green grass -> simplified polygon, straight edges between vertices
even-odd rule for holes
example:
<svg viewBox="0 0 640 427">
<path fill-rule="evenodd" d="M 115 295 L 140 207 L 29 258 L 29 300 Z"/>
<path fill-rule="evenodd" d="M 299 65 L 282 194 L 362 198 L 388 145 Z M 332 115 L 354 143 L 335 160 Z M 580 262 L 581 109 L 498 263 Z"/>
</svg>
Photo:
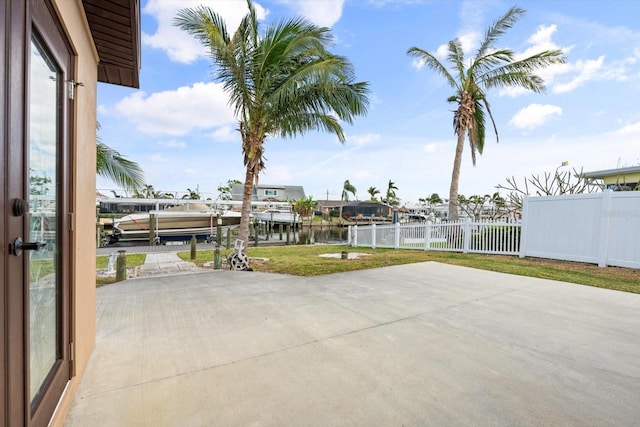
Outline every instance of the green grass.
<svg viewBox="0 0 640 427">
<path fill-rule="evenodd" d="M 127 262 L 126 263 L 127 267 L 133 267 L 140 266 L 144 264 L 146 258 L 146 254 L 125 254 Z M 107 255 L 96 256 L 96 269 L 107 269 L 109 256 Z M 115 282 L 115 277 L 96 277 L 96 283 L 97 287 Z"/>
<path fill-rule="evenodd" d="M 309 246 L 289 246 L 248 248 L 248 257 L 269 258 L 266 262 L 253 261 L 250 266 L 256 271 L 270 272 L 303 276 L 311 276 L 421 262 L 433 261 L 504 273 L 555 280 L 627 292 L 640 293 L 640 270 L 613 267 L 601 268 L 594 265 L 573 262 L 530 258 L 521 258 L 508 256 L 413 250 L 375 249 L 368 248 L 326 245 L 313 245 Z M 325 253 L 338 253 L 342 251 L 367 253 L 372 255 L 354 260 L 346 260 L 318 257 Z M 213 250 L 197 251 L 195 263 L 201 266 L 205 262 L 213 260 Z M 180 252 L 179 257 L 190 262 L 190 252 Z M 221 254 L 224 259 L 231 251 L 222 249 Z"/>
</svg>

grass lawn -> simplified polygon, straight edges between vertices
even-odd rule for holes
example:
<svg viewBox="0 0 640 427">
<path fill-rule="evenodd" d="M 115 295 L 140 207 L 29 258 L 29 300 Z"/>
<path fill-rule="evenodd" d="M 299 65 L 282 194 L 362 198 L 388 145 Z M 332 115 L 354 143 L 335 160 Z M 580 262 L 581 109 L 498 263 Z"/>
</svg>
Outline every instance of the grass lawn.
<svg viewBox="0 0 640 427">
<path fill-rule="evenodd" d="M 253 261 L 250 266 L 256 271 L 279 273 L 303 276 L 310 276 L 412 263 L 429 261 L 433 261 L 486 270 L 561 281 L 635 293 L 640 293 L 640 270 L 613 267 L 601 268 L 595 265 L 564 261 L 495 255 L 467 254 L 434 251 L 356 248 L 344 246 L 322 245 L 288 246 L 248 248 L 249 257 L 268 258 L 268 261 Z M 318 257 L 325 253 L 338 253 L 342 251 L 367 253 L 372 255 L 354 260 L 346 260 Z M 197 251 L 196 263 L 200 266 L 205 262 L 213 260 L 213 250 Z M 179 257 L 190 262 L 190 252 L 180 252 Z M 221 254 L 224 259 L 232 250 L 222 250 Z"/>
<path fill-rule="evenodd" d="M 127 268 L 135 267 L 144 264 L 146 258 L 146 254 L 125 254 L 127 262 Z M 106 269 L 108 265 L 108 255 L 102 255 L 96 257 L 96 269 Z M 115 277 L 96 277 L 96 283 L 97 287 L 115 282 Z M 115 264 L 114 267 L 115 270 Z"/>
</svg>

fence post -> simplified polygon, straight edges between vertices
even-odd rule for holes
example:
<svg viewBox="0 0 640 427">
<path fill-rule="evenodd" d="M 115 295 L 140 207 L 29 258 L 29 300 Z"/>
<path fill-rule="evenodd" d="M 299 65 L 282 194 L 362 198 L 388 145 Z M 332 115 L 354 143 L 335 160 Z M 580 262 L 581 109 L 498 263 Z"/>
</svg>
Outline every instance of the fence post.
<svg viewBox="0 0 640 427">
<path fill-rule="evenodd" d="M 349 225 L 348 227 L 347 240 L 347 246 L 352 246 L 352 242 L 351 227 L 353 226 Z"/>
<path fill-rule="evenodd" d="M 520 226 L 520 240 L 519 257 L 524 258 L 526 254 L 527 233 L 528 223 L 528 196 L 524 195 L 522 202 L 522 208 Z"/>
<path fill-rule="evenodd" d="M 471 229 L 470 225 L 471 223 L 470 218 L 466 217 L 463 229 L 463 253 L 468 253 L 470 249 L 471 235 Z"/>
<path fill-rule="evenodd" d="M 425 232 L 424 239 L 424 250 L 426 251 L 430 249 L 430 242 L 431 226 L 431 222 L 427 221 L 425 225 L 425 229 L 424 234 Z"/>
<path fill-rule="evenodd" d="M 357 247 L 358 245 L 358 228 L 357 224 L 353 226 L 353 240 L 352 242 L 354 247 Z"/>
<path fill-rule="evenodd" d="M 610 219 L 611 215 L 610 208 L 612 190 L 605 190 L 602 194 L 601 216 L 598 240 L 598 267 L 606 267 L 608 263 L 608 253 L 610 229 Z"/>
<path fill-rule="evenodd" d="M 371 246 L 374 250 L 376 247 L 376 225 L 374 222 L 371 227 L 371 238 L 372 246 Z"/>
<path fill-rule="evenodd" d="M 400 245 L 400 223 L 396 221 L 395 226 L 394 247 L 395 249 L 399 249 Z"/>
</svg>

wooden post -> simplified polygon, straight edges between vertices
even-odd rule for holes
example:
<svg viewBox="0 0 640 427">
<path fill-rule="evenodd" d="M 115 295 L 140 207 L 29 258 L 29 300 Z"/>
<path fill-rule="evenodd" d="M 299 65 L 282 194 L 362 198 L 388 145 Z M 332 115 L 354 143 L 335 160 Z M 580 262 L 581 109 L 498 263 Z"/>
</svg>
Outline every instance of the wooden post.
<svg viewBox="0 0 640 427">
<path fill-rule="evenodd" d="M 193 260 L 197 259 L 196 258 L 197 240 L 195 235 L 192 235 L 191 242 L 190 240 L 191 248 L 190 259 Z"/>
<path fill-rule="evenodd" d="M 254 228 L 255 232 L 255 236 L 254 234 L 255 240 L 255 247 L 258 247 L 258 230 L 259 224 L 258 226 L 257 220 L 256 220 Z"/>
<path fill-rule="evenodd" d="M 230 249 L 231 245 L 231 227 L 228 227 L 227 229 L 226 244 L 226 248 L 227 250 Z"/>
<path fill-rule="evenodd" d="M 286 245 L 289 245 L 290 243 L 291 224 L 287 224 L 286 231 Z"/>
<path fill-rule="evenodd" d="M 127 279 L 126 253 L 126 250 L 118 250 L 118 255 L 116 263 L 116 282 L 122 281 Z"/>
<path fill-rule="evenodd" d="M 214 269 L 216 270 L 220 270 L 221 268 L 221 261 L 220 246 L 221 245 L 217 244 L 214 251 Z"/>
<path fill-rule="evenodd" d="M 221 215 L 222 214 L 218 213 L 216 221 L 216 245 L 218 248 L 221 244 L 222 236 L 222 222 Z"/>
<path fill-rule="evenodd" d="M 281 222 L 279 225 L 279 240 L 282 241 L 283 235 L 283 225 Z"/>
<path fill-rule="evenodd" d="M 103 247 L 102 246 L 102 232 L 103 228 L 102 224 L 98 221 L 96 224 L 96 242 L 97 248 Z"/>
<path fill-rule="evenodd" d="M 157 226 L 157 216 L 154 214 L 150 213 L 149 216 L 149 246 L 154 246 L 155 244 L 155 237 Z"/>
</svg>

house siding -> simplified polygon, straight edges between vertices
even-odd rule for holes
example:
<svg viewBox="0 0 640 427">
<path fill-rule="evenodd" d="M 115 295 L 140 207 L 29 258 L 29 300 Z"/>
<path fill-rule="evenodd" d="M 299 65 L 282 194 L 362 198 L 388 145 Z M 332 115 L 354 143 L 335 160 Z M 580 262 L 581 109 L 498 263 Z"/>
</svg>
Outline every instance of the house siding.
<svg viewBox="0 0 640 427">
<path fill-rule="evenodd" d="M 95 211 L 96 117 L 97 87 L 97 55 L 80 0 L 53 0 L 54 6 L 76 55 L 75 68 L 76 80 L 84 85 L 77 88 L 75 96 L 74 123 L 71 152 L 72 156 L 72 192 L 71 201 L 73 216 L 71 248 L 72 255 L 71 280 L 72 313 L 71 318 L 71 340 L 74 345 L 74 372 L 50 425 L 55 426 L 63 426 L 68 412 L 95 343 L 96 293 Z"/>
</svg>

